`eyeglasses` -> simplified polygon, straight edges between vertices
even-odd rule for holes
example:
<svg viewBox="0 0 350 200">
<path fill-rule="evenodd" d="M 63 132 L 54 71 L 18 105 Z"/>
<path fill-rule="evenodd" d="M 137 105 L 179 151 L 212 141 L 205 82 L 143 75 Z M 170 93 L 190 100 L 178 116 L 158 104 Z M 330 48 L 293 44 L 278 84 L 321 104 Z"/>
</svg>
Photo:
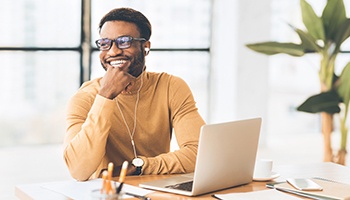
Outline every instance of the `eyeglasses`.
<svg viewBox="0 0 350 200">
<path fill-rule="evenodd" d="M 104 38 L 96 40 L 95 42 L 100 51 L 106 51 L 108 50 L 112 47 L 113 41 L 119 49 L 125 49 L 129 48 L 134 40 L 137 41 L 146 41 L 146 39 L 142 38 L 134 38 L 130 36 L 122 36 L 115 39 L 112 39 Z"/>
</svg>

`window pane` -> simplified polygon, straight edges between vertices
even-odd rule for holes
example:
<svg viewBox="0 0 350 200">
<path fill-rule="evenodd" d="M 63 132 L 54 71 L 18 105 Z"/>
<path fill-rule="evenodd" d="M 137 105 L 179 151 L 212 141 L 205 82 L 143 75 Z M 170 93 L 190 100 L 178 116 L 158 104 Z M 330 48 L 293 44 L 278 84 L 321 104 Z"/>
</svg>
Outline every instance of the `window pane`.
<svg viewBox="0 0 350 200">
<path fill-rule="evenodd" d="M 0 101 L 0 146 L 4 146 L 16 144 L 35 144 L 55 142 L 62 142 L 65 131 L 65 108 L 68 100 L 79 87 L 79 54 L 74 52 L 0 52 L 0 64 L 2 68 L 0 75 L 0 89 L 2 93 Z"/>
<path fill-rule="evenodd" d="M 208 113 L 209 85 L 209 68 L 210 54 L 207 52 L 151 52 L 146 58 L 147 71 L 164 72 L 178 76 L 185 80 L 190 87 L 194 95 L 197 105 L 201 114 L 203 118 L 207 119 Z M 92 57 L 92 79 L 94 78 L 103 76 L 104 72 L 99 61 L 98 52 L 95 52 Z"/>
<path fill-rule="evenodd" d="M 210 34 L 211 0 L 173 0 L 161 1 L 157 0 L 139 1 L 122 0 L 118 1 L 112 0 L 105 0 L 103 4 L 97 0 L 92 0 L 92 37 L 94 41 L 99 37 L 97 29 L 99 21 L 102 17 L 105 14 L 113 8 L 124 7 L 130 7 L 140 11 L 149 19 L 152 25 L 152 35 L 151 40 L 152 44 L 152 48 L 208 48 L 210 45 Z"/>
<path fill-rule="evenodd" d="M 72 47 L 78 46 L 80 41 L 81 1 L 62 0 L 58 1 L 36 0 L 1 0 L 0 7 L 1 30 L 0 35 L 0 46 L 21 47 Z"/>
</svg>

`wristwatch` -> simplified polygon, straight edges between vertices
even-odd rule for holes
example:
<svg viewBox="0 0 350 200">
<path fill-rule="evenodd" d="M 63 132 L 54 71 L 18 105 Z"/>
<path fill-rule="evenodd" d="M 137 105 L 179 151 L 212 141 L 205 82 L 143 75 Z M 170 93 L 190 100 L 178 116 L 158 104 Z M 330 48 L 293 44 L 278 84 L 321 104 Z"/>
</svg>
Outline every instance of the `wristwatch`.
<svg viewBox="0 0 350 200">
<path fill-rule="evenodd" d="M 135 175 L 141 175 L 142 171 L 142 166 L 144 165 L 144 161 L 140 158 L 137 157 L 132 160 L 132 165 L 136 167 L 136 171 L 132 174 Z"/>
</svg>

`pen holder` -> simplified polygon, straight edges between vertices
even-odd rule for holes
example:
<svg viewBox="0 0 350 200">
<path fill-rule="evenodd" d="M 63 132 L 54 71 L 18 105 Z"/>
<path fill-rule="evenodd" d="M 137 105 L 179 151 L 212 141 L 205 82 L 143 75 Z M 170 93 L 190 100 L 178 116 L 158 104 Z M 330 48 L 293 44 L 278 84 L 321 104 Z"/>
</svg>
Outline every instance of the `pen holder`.
<svg viewBox="0 0 350 200">
<path fill-rule="evenodd" d="M 90 194 L 91 200 L 118 200 L 122 199 L 122 193 L 116 194 L 117 193 L 109 194 L 101 193 L 100 189 L 94 189 L 96 190 L 92 190 Z"/>
</svg>

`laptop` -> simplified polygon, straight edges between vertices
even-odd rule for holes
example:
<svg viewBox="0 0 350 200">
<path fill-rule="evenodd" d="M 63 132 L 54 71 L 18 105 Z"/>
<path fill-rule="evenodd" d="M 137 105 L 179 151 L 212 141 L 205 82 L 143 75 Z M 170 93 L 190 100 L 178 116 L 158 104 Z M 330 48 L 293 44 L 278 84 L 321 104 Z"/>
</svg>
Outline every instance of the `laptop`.
<svg viewBox="0 0 350 200">
<path fill-rule="evenodd" d="M 168 178 L 160 179 L 142 183 L 138 186 L 148 189 L 179 194 L 189 196 L 195 196 L 249 183 L 252 182 L 255 163 L 259 139 L 261 124 L 261 118 L 252 118 L 243 120 L 214 124 L 208 124 L 201 127 L 196 163 L 194 173 L 175 175 Z"/>
</svg>

